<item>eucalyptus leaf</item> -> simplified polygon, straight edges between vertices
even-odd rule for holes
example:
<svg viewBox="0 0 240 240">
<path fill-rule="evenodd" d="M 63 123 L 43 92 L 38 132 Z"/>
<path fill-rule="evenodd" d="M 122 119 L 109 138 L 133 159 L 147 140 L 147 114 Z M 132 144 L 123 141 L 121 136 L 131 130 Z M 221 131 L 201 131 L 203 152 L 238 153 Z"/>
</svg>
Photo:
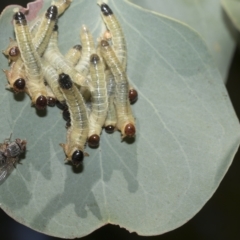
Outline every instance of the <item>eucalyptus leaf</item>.
<svg viewBox="0 0 240 240">
<path fill-rule="evenodd" d="M 139 94 L 139 99 L 132 107 L 136 120 L 137 134 L 134 142 L 121 141 L 120 132 L 109 135 L 103 131 L 99 149 L 86 149 L 90 156 L 85 158 L 82 169 L 75 170 L 69 165 L 64 163 L 65 156 L 59 144 L 66 142 L 66 132 L 59 108 L 48 108 L 46 112 L 37 112 L 31 105 L 27 95 L 15 95 L 5 89 L 6 79 L 3 73 L 0 73 L 0 105 L 1 113 L 0 117 L 2 142 L 12 132 L 14 138 L 26 138 L 28 143 L 25 157 L 4 183 L 0 187 L 0 198 L 1 208 L 16 220 L 29 227 L 46 234 L 64 238 L 73 238 L 85 236 L 100 227 L 108 223 L 116 224 L 142 235 L 157 235 L 174 229 L 182 225 L 194 216 L 212 196 L 230 165 L 239 145 L 240 137 L 240 128 L 222 79 L 205 44 L 198 34 L 187 26 L 166 17 L 151 13 L 126 1 L 107 1 L 123 26 L 128 48 L 128 75 Z M 95 0 L 76 0 L 59 20 L 59 45 L 63 53 L 79 42 L 79 32 L 82 24 L 86 24 L 96 39 L 102 30 L 104 25 L 100 16 L 100 10 Z M 5 49 L 13 33 L 12 18 L 14 6 L 9 6 L 0 17 L 1 49 Z M 0 56 L 1 68 L 7 68 L 7 61 L 4 56 Z M 44 1 L 43 9 L 47 8 L 51 1 Z"/>
<path fill-rule="evenodd" d="M 240 1 L 238 0 L 222 0 L 221 2 L 224 9 L 235 26 L 238 30 L 239 32 L 240 30 L 240 18 L 239 14 L 240 10 Z"/>
<path fill-rule="evenodd" d="M 227 19 L 224 17 L 219 0 L 212 0 L 208 1 L 198 0 L 193 1 L 191 0 L 167 0 L 169 1 L 161 0 L 156 1 L 154 0 L 132 0 L 130 1 L 142 7 L 177 19 L 189 25 L 201 35 L 206 42 L 209 49 L 212 55 L 225 82 L 227 81 L 228 71 L 234 51 L 235 46 L 235 42 L 233 37 L 228 28 Z M 224 2 L 236 2 L 233 0 L 227 0 Z"/>
</svg>

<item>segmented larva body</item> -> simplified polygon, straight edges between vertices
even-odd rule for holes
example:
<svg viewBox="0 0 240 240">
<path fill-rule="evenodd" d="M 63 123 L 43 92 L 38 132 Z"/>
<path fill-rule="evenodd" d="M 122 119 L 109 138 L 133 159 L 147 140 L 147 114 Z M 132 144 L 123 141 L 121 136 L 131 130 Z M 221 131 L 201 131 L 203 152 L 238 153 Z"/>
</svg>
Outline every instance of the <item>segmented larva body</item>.
<svg viewBox="0 0 240 240">
<path fill-rule="evenodd" d="M 132 137 L 135 135 L 135 121 L 133 116 L 132 113 L 128 96 L 128 92 L 129 86 L 126 74 L 122 67 L 122 66 L 115 53 L 111 47 L 110 47 L 108 42 L 102 39 L 101 44 L 101 49 L 102 55 L 114 76 L 116 84 L 115 91 L 115 97 L 114 102 L 116 107 L 117 117 L 117 128 L 121 131 L 123 139 L 125 136 Z"/>
<path fill-rule="evenodd" d="M 99 56 L 96 54 L 92 54 L 90 57 L 90 74 L 92 82 L 91 97 L 92 108 L 91 111 L 89 118 L 89 124 L 88 143 L 90 147 L 97 147 L 99 144 L 100 136 L 106 117 L 108 106 L 108 101 L 106 84 L 104 68 L 104 64 L 101 60 Z"/>
<path fill-rule="evenodd" d="M 83 160 L 84 156 L 84 146 L 87 140 L 88 132 L 89 130 L 89 126 L 87 112 L 83 99 L 79 91 L 72 81 L 68 75 L 64 74 L 59 74 L 59 85 L 68 106 L 68 109 L 70 113 L 71 125 L 68 129 L 67 136 L 67 143 L 59 145 L 62 146 L 67 157 L 67 160 L 72 162 L 74 166 L 78 166 Z"/>
<path fill-rule="evenodd" d="M 68 51 L 65 55 L 65 57 L 66 61 L 74 67 L 79 61 L 81 57 L 82 46 L 78 44 L 79 45 L 76 45 L 68 50 Z"/>
<path fill-rule="evenodd" d="M 57 100 L 62 103 L 66 100 L 65 99 L 59 87 L 58 78 L 59 80 L 59 75 L 55 68 L 50 65 L 47 60 L 43 60 L 42 63 L 43 74 L 45 79 L 47 83 L 51 89 L 54 95 L 57 99 Z"/>
<path fill-rule="evenodd" d="M 2 52 L 8 59 L 9 63 L 17 61 L 17 60 L 20 56 L 20 51 L 18 47 L 17 42 L 11 38 L 9 38 L 9 44 L 7 48 L 3 51 Z"/>
<path fill-rule="evenodd" d="M 14 26 L 16 37 L 23 61 L 24 62 L 27 79 L 28 79 L 27 84 L 28 91 L 32 99 L 33 104 L 36 104 L 37 109 L 43 109 L 47 106 L 46 90 L 43 79 L 43 75 L 42 71 L 40 58 L 36 51 L 34 46 L 32 42 L 31 36 L 28 28 L 26 19 L 23 13 L 18 12 L 14 14 Z"/>
<path fill-rule="evenodd" d="M 56 6 L 55 5 L 51 5 L 47 10 L 45 14 L 42 18 L 41 22 L 38 28 L 34 37 L 33 38 L 33 44 L 38 54 L 41 56 L 45 50 L 47 46 L 55 25 L 58 17 L 58 10 Z"/>
<path fill-rule="evenodd" d="M 108 98 L 108 109 L 106 118 L 104 126 L 107 133 L 113 133 L 115 129 L 117 122 L 117 118 L 115 106 L 114 102 L 115 92 L 115 82 L 114 77 L 109 69 L 105 71 L 107 88 Z"/>
<path fill-rule="evenodd" d="M 82 47 L 82 55 L 80 60 L 76 66 L 75 69 L 82 74 L 82 75 L 87 76 L 89 72 L 89 61 L 91 54 L 95 53 L 96 52 L 93 37 L 92 35 L 85 25 L 83 25 L 80 32 L 80 36 Z"/>
<path fill-rule="evenodd" d="M 101 13 L 104 22 L 105 22 L 107 29 L 110 31 L 113 48 L 115 52 L 118 59 L 122 65 L 123 71 L 127 70 L 126 69 L 127 61 L 127 56 L 126 43 L 122 28 L 119 22 L 116 17 L 113 13 L 109 6 L 105 3 L 100 3 L 100 6 L 102 14 Z"/>
<path fill-rule="evenodd" d="M 25 78 L 26 80 L 26 75 L 24 65 L 22 60 L 20 56 L 16 62 L 12 62 L 12 63 L 9 70 L 3 70 L 5 74 L 9 84 L 7 87 L 7 88 L 11 88 L 16 93 L 25 91 L 26 83 Z"/>
<path fill-rule="evenodd" d="M 57 43 L 58 34 L 57 31 L 57 27 L 53 32 L 48 45 L 47 48 L 44 53 L 44 57 L 59 73 L 62 72 L 63 72 L 69 75 L 72 80 L 73 81 L 80 86 L 86 86 L 88 85 L 86 77 L 83 76 L 66 61 L 64 57 L 59 50 Z"/>
</svg>

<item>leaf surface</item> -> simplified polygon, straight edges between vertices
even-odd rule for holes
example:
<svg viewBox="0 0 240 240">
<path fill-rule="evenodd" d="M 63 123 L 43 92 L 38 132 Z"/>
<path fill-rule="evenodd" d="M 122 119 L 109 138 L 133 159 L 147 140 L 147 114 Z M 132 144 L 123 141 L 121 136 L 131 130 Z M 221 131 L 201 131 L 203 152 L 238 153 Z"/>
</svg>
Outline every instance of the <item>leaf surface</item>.
<svg viewBox="0 0 240 240">
<path fill-rule="evenodd" d="M 15 95 L 5 89 L 6 80 L 4 74 L 0 72 L 0 98 L 2 141 L 12 132 L 14 138 L 26 138 L 28 142 L 25 158 L 0 187 L 0 201 L 2 209 L 19 222 L 46 234 L 64 238 L 83 237 L 107 223 L 117 224 L 131 231 L 135 231 L 141 235 L 157 235 L 177 228 L 193 217 L 203 206 L 213 194 L 227 170 L 237 150 L 240 139 L 239 125 L 224 85 L 204 42 L 196 33 L 186 26 L 166 17 L 150 13 L 126 1 L 108 1 L 123 27 L 128 47 L 128 75 L 139 94 L 139 99 L 133 106 L 133 111 L 136 118 L 137 133 L 135 141 L 131 143 L 121 140 L 119 131 L 109 136 L 103 131 L 99 149 L 85 149 L 91 155 L 86 158 L 82 169 L 75 171 L 70 165 L 64 164 L 64 154 L 58 143 L 66 142 L 66 132 L 59 108 L 48 108 L 46 113 L 38 113 L 31 105 L 27 95 Z M 63 53 L 79 42 L 80 26 L 85 23 L 97 39 L 103 27 L 99 8 L 94 0 L 75 1 L 59 20 L 59 45 Z M 0 20 L 0 30 L 2 38 L 0 46 L 4 50 L 8 43 L 8 38 L 13 36 L 12 18 L 14 5 L 4 10 Z M 7 68 L 7 60 L 0 55 L 1 68 Z M 43 10 L 49 6 L 50 2 L 45 0 Z"/>
</svg>

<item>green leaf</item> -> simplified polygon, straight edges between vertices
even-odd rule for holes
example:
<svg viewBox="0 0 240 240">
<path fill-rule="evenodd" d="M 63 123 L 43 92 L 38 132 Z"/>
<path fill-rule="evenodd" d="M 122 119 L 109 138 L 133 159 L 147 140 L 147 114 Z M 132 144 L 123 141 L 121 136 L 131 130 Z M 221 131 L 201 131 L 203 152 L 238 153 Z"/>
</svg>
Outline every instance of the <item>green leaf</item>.
<svg viewBox="0 0 240 240">
<path fill-rule="evenodd" d="M 221 0 L 222 6 L 235 26 L 238 30 L 239 32 L 240 30 L 240 19 L 239 15 L 240 9 L 240 1 L 238 0 Z"/>
<path fill-rule="evenodd" d="M 156 1 L 154 0 L 130 0 L 132 2 L 150 10 L 172 17 L 189 25 L 201 35 L 205 41 L 212 55 L 223 78 L 225 82 L 227 81 L 228 71 L 234 51 L 235 47 L 235 41 L 230 33 L 226 23 L 226 19 L 223 14 L 219 0 L 213 0 L 209 1 L 197 0 L 194 1 L 190 0 L 167 0 L 169 1 L 161 0 Z M 233 0 L 226 0 L 226 2 L 236 2 Z"/>
<path fill-rule="evenodd" d="M 64 154 L 58 143 L 66 142 L 66 132 L 59 108 L 48 108 L 46 113 L 39 113 L 31 106 L 29 98 L 15 95 L 5 89 L 6 80 L 4 74 L 0 72 L 0 116 L 2 141 L 12 132 L 14 138 L 26 138 L 28 142 L 26 156 L 9 177 L 0 187 L 0 201 L 2 209 L 19 222 L 43 233 L 63 238 L 72 238 L 84 236 L 107 223 L 117 224 L 141 235 L 157 235 L 174 229 L 182 225 L 194 216 L 212 196 L 230 165 L 239 145 L 240 137 L 239 125 L 223 82 L 202 39 L 196 33 L 186 26 L 166 17 L 150 13 L 126 1 L 112 1 L 108 2 L 123 27 L 128 47 L 128 74 L 139 95 L 139 99 L 133 107 L 133 111 L 136 118 L 137 133 L 135 141 L 130 143 L 121 140 L 119 131 L 110 136 L 103 131 L 99 149 L 85 149 L 91 155 L 86 158 L 82 169 L 74 172 L 70 165 L 64 164 Z M 63 53 L 72 46 L 79 42 L 79 31 L 82 24 L 86 24 L 97 39 L 103 26 L 100 16 L 100 11 L 95 0 L 74 1 L 59 22 L 59 30 L 60 34 L 59 45 Z M 9 37 L 13 37 L 13 28 L 11 24 L 13 5 L 4 11 L 0 20 L 0 30 L 2 38 L 0 44 L 1 50 L 7 46 Z M 1 68 L 7 68 L 7 60 L 0 55 Z M 44 2 L 44 10 L 50 4 L 50 0 Z"/>
</svg>

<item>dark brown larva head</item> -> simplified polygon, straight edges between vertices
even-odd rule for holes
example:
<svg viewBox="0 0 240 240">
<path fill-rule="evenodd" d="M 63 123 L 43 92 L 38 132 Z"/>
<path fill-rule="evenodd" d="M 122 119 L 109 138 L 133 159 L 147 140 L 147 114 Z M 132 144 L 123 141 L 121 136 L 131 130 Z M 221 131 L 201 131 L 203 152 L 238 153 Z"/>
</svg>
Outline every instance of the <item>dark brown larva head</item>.
<svg viewBox="0 0 240 240">
<path fill-rule="evenodd" d="M 25 16 L 22 12 L 16 12 L 13 17 L 16 22 L 16 24 L 22 25 L 26 25 L 27 23 Z"/>
<path fill-rule="evenodd" d="M 131 104 L 132 104 L 136 102 L 138 98 L 138 92 L 134 89 L 130 89 L 129 92 L 129 100 Z"/>
<path fill-rule="evenodd" d="M 77 167 L 83 162 L 84 158 L 84 153 L 82 151 L 78 150 L 77 150 L 72 154 L 72 158 L 71 161 L 72 159 L 72 164 Z"/>
<path fill-rule="evenodd" d="M 24 91 L 26 83 L 25 80 L 26 79 L 20 78 L 16 80 L 13 85 L 13 88 L 15 92 L 20 92 Z"/>
<path fill-rule="evenodd" d="M 104 47 L 110 46 L 109 45 L 108 41 L 104 40 L 101 40 L 101 46 Z"/>
<path fill-rule="evenodd" d="M 127 137 L 134 137 L 136 131 L 135 127 L 132 123 L 128 123 L 125 127 L 124 132 Z"/>
<path fill-rule="evenodd" d="M 90 62 L 95 65 L 100 61 L 100 59 L 98 55 L 96 54 L 92 54 L 90 57 Z"/>
<path fill-rule="evenodd" d="M 76 44 L 73 48 L 79 51 L 83 50 L 82 49 L 82 47 L 79 43 L 77 46 Z"/>
<path fill-rule="evenodd" d="M 51 107 L 54 107 L 56 104 L 56 99 L 52 97 L 48 96 L 47 99 L 47 105 Z"/>
<path fill-rule="evenodd" d="M 37 98 L 35 105 L 36 103 L 36 108 L 40 110 L 45 109 L 47 105 L 47 98 L 45 96 L 41 95 Z"/>
<path fill-rule="evenodd" d="M 88 143 L 89 147 L 94 148 L 98 147 L 99 145 L 100 138 L 99 135 L 95 134 L 91 135 L 88 139 Z"/>
<path fill-rule="evenodd" d="M 62 113 L 64 121 L 65 120 L 66 121 L 70 120 L 70 113 L 68 109 L 69 108 L 65 108 Z"/>
<path fill-rule="evenodd" d="M 115 128 L 113 125 L 109 125 L 105 127 L 105 131 L 110 134 L 114 132 Z"/>
<path fill-rule="evenodd" d="M 103 14 L 103 15 L 108 16 L 113 14 L 112 10 L 110 8 L 107 4 L 103 3 L 102 5 L 101 3 L 101 10 Z"/>
<path fill-rule="evenodd" d="M 59 75 L 59 79 L 58 80 L 59 84 L 62 89 L 68 89 L 72 88 L 72 81 L 70 77 L 69 76 L 69 75 L 63 73 Z"/>
<path fill-rule="evenodd" d="M 58 10 L 56 6 L 55 5 L 51 5 L 47 10 L 46 15 L 45 13 L 46 18 L 52 20 L 56 20 L 58 16 Z"/>
<path fill-rule="evenodd" d="M 66 108 L 68 108 L 66 103 L 64 102 L 62 102 L 56 101 L 56 105 L 59 109 L 64 110 Z"/>
<path fill-rule="evenodd" d="M 9 49 L 9 56 L 13 58 L 18 57 L 20 53 L 20 51 L 18 47 L 19 46 L 15 46 Z"/>
</svg>

